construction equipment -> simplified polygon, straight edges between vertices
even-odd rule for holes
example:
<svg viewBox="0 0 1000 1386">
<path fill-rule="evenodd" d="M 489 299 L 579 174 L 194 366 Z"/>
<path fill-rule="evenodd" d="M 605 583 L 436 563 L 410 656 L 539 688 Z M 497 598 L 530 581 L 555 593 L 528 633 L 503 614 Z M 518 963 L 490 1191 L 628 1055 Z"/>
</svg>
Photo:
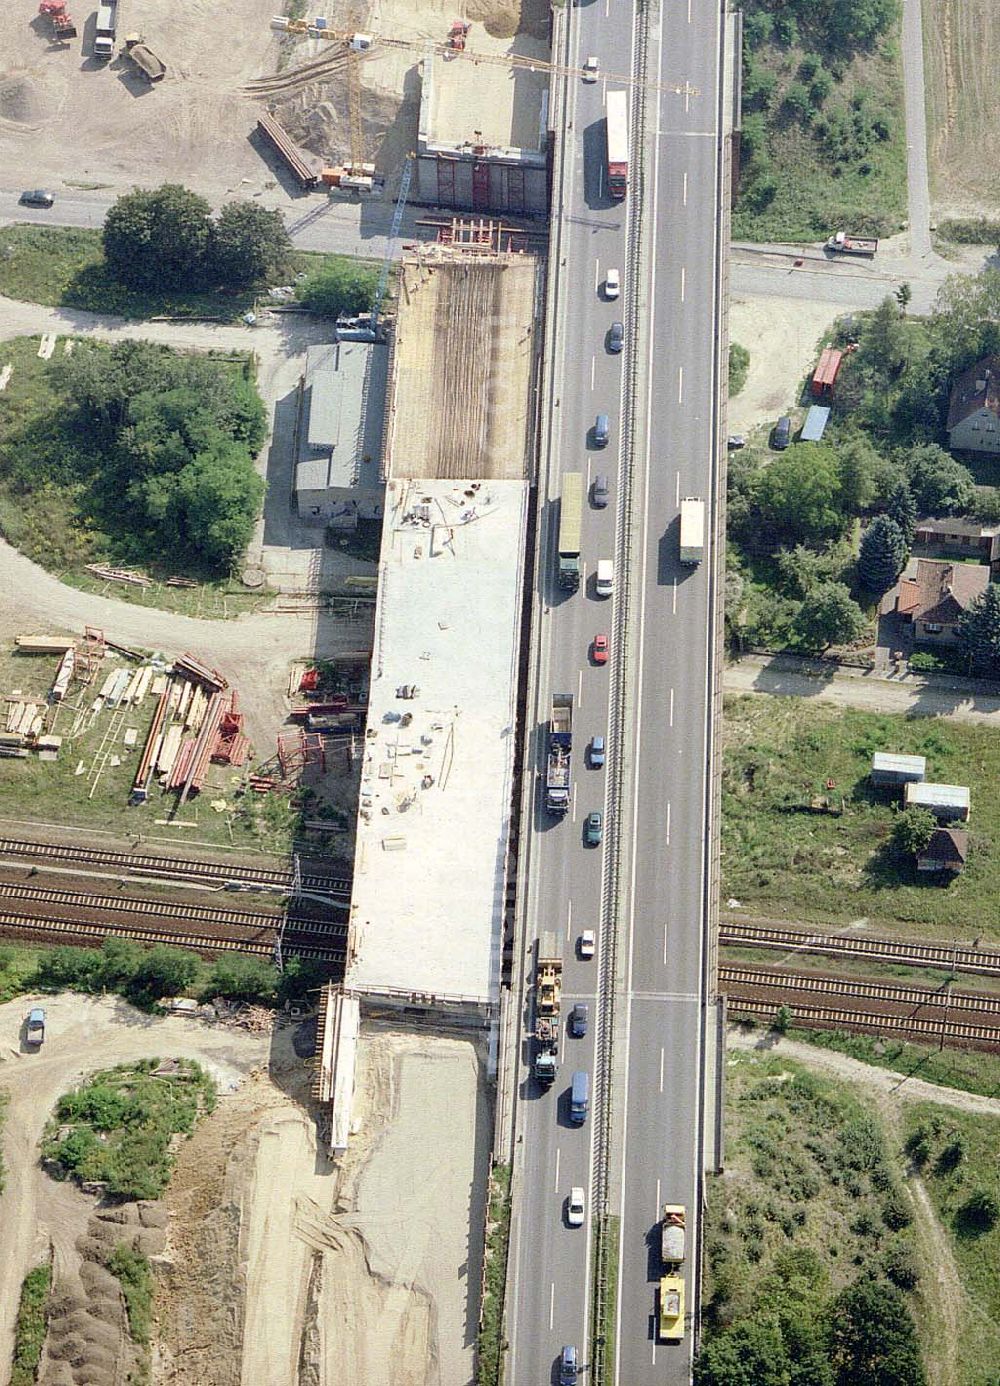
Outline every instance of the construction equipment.
<svg viewBox="0 0 1000 1386">
<path fill-rule="evenodd" d="M 545 772 L 545 807 L 549 813 L 562 816 L 569 810 L 571 799 L 571 772 L 573 695 L 569 693 L 555 693 L 552 698 Z"/>
<path fill-rule="evenodd" d="M 77 30 L 73 21 L 66 9 L 66 0 L 41 0 L 38 11 L 40 15 L 48 18 L 50 25 L 52 39 L 59 42 L 66 41 L 77 36 Z"/>
<path fill-rule="evenodd" d="M 379 315 L 388 284 L 388 280 L 395 244 L 398 238 L 412 178 L 414 160 L 412 155 L 408 155 L 403 170 L 400 187 L 381 270 L 372 305 L 372 323 L 373 329 L 377 335 Z"/>
<path fill-rule="evenodd" d="M 395 38 L 373 33 L 353 34 L 327 28 L 325 20 L 292 19 L 286 16 L 273 16 L 271 22 L 272 29 L 301 38 L 346 41 L 353 46 L 354 40 L 364 40 L 364 47 L 359 51 L 367 51 L 377 46 L 418 53 L 421 57 L 431 54 L 447 59 L 460 56 L 477 63 L 486 63 L 500 66 L 582 78 L 586 74 L 583 68 L 559 65 L 518 54 L 486 54 L 451 45 L 450 38 L 440 42 Z M 674 85 L 651 81 L 637 83 L 651 89 L 691 97 L 701 95 L 700 90 L 688 84 Z M 632 85 L 635 80 L 628 74 L 605 73 L 606 80 Z"/>
<path fill-rule="evenodd" d="M 452 55 L 465 50 L 467 37 L 471 29 L 471 24 L 460 20 L 454 20 L 451 25 L 447 41 L 448 48 L 452 51 Z"/>
<path fill-rule="evenodd" d="M 127 54 L 139 70 L 151 84 L 161 81 L 166 74 L 165 64 L 153 52 L 148 46 L 143 35 L 136 33 L 132 33 L 125 36 L 125 46 Z"/>
<path fill-rule="evenodd" d="M 686 1210 L 683 1205 L 664 1204 L 662 1209 L 661 1230 L 661 1259 L 665 1268 L 677 1268 L 684 1262 L 686 1250 L 685 1239 Z"/>
<path fill-rule="evenodd" d="M 558 1053 L 562 975 L 563 962 L 559 937 L 556 932 L 545 932 L 538 939 L 537 952 L 535 1002 L 535 1026 L 534 1035 L 537 1045 L 534 1063 L 535 1076 L 541 1085 L 548 1086 L 555 1080 L 558 1069 Z"/>
</svg>

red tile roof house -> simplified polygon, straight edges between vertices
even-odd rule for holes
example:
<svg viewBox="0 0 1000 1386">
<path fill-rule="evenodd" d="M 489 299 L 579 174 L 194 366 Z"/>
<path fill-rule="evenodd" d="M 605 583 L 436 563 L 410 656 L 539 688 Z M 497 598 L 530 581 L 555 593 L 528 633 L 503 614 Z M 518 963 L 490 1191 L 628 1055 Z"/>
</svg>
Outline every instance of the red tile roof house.
<svg viewBox="0 0 1000 1386">
<path fill-rule="evenodd" d="M 894 611 L 901 621 L 912 626 L 915 641 L 936 644 L 953 642 L 957 637 L 957 624 L 962 614 L 987 587 L 990 579 L 989 570 L 986 566 L 949 562 L 945 560 L 913 559 L 907 566 L 896 588 L 888 593 L 882 608 L 885 613 Z"/>
<path fill-rule="evenodd" d="M 989 356 L 972 365 L 956 380 L 951 393 L 947 426 L 950 449 L 1000 453 L 1000 356 Z"/>
</svg>

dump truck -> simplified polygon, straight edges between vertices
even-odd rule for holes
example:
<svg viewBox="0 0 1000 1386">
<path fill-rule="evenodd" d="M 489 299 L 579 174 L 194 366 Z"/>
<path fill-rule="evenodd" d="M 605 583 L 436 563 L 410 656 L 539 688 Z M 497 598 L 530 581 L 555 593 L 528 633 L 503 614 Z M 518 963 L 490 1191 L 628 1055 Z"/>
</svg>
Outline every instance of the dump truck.
<svg viewBox="0 0 1000 1386">
<path fill-rule="evenodd" d="M 615 200 L 622 200 L 626 194 L 628 182 L 628 95 L 626 90 L 608 90 L 606 97 L 607 178 L 609 195 Z"/>
<path fill-rule="evenodd" d="M 659 1290 L 659 1306 L 658 1327 L 660 1340 L 668 1342 L 681 1342 L 684 1335 L 684 1321 L 685 1283 L 683 1277 L 676 1275 L 668 1275 L 661 1278 Z"/>
<path fill-rule="evenodd" d="M 679 1267 L 685 1259 L 685 1235 L 686 1211 L 683 1205 L 664 1204 L 662 1209 L 661 1232 L 661 1259 L 665 1268 Z"/>
<path fill-rule="evenodd" d="M 146 43 L 144 36 L 137 34 L 126 35 L 125 44 L 127 53 L 136 66 L 151 84 L 161 81 L 166 74 L 165 64 L 156 56 Z"/>
<path fill-rule="evenodd" d="M 114 55 L 114 49 L 117 27 L 117 8 L 115 3 L 106 1 L 98 9 L 93 46 L 93 52 L 95 57 L 103 61 L 109 61 Z"/>
<path fill-rule="evenodd" d="M 550 813 L 561 815 L 566 813 L 570 805 L 573 695 L 565 693 L 553 694 L 550 714 L 545 776 L 545 807 Z"/>
<path fill-rule="evenodd" d="M 554 1080 L 558 1070 L 561 992 L 563 963 L 559 935 L 552 930 L 540 934 L 537 944 L 535 995 L 535 1027 L 534 1034 L 536 1045 L 534 1072 L 538 1082 L 548 1087 Z"/>
<path fill-rule="evenodd" d="M 35 1007 L 29 1011 L 26 1023 L 25 1038 L 27 1045 L 41 1046 L 45 1037 L 45 1012 L 43 1008 Z"/>
<path fill-rule="evenodd" d="M 583 492 L 583 476 L 578 471 L 564 474 L 562 481 L 558 544 L 558 586 L 563 590 L 574 591 L 578 589 L 580 582 L 581 531 Z"/>
<path fill-rule="evenodd" d="M 705 505 L 703 498 L 688 497 L 681 500 L 680 511 L 680 562 L 686 566 L 697 566 L 702 560 L 704 551 Z"/>
<path fill-rule="evenodd" d="M 845 254 L 871 257 L 876 254 L 879 242 L 877 237 L 862 237 L 839 231 L 830 236 L 826 243 L 826 249 Z"/>
</svg>

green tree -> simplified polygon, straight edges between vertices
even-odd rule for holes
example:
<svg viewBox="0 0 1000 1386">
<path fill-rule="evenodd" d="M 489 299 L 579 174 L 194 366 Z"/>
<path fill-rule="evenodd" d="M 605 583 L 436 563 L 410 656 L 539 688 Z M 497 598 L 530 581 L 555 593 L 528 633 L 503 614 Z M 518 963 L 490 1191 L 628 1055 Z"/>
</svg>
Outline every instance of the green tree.
<svg viewBox="0 0 1000 1386">
<path fill-rule="evenodd" d="M 1000 522 L 1000 488 L 993 487 L 986 489 L 977 489 L 973 500 L 972 509 L 973 516 L 982 523 L 989 524 Z"/>
<path fill-rule="evenodd" d="M 995 671 L 1000 668 L 1000 587 L 991 583 L 959 618 L 957 634 L 961 646 L 968 657 L 970 665 L 986 671 Z"/>
<path fill-rule="evenodd" d="M 884 1281 L 868 1277 L 843 1290 L 831 1304 L 832 1359 L 837 1375 L 838 1386 L 925 1386 L 926 1380 L 913 1321 L 901 1292 Z"/>
<path fill-rule="evenodd" d="M 734 1326 L 707 1340 L 694 1366 L 694 1380 L 697 1386 L 792 1386 L 791 1369 L 778 1318 L 774 1315 L 760 1314 L 752 1318 L 743 1319 Z"/>
<path fill-rule="evenodd" d="M 309 276 L 297 289 L 297 296 L 307 309 L 321 315 L 335 317 L 342 313 L 354 315 L 369 310 L 373 302 L 379 274 L 375 269 L 345 257 L 340 257 Z"/>
<path fill-rule="evenodd" d="M 214 275 L 219 282 L 236 286 L 249 286 L 264 280 L 284 270 L 289 264 L 292 251 L 291 242 L 280 212 L 266 209 L 254 202 L 243 201 L 225 204 L 212 228 L 211 257 Z"/>
<path fill-rule="evenodd" d="M 913 497 L 920 513 L 926 516 L 942 516 L 967 513 L 974 496 L 973 478 L 968 469 L 937 444 L 930 443 L 912 448 L 906 456 L 905 465 Z"/>
<path fill-rule="evenodd" d="M 1000 1201 L 993 1191 L 978 1188 L 970 1195 L 957 1210 L 955 1217 L 956 1228 L 965 1235 L 980 1235 L 993 1229 L 1000 1217 Z"/>
<path fill-rule="evenodd" d="M 866 626 L 865 616 L 842 583 L 826 582 L 815 587 L 804 599 L 795 620 L 794 627 L 799 643 L 808 650 L 821 652 L 833 644 L 848 644 L 860 638 Z"/>
<path fill-rule="evenodd" d="M 895 296 L 901 313 L 904 317 L 912 298 L 912 289 L 910 283 L 904 282 L 898 286 L 895 292 Z"/>
<path fill-rule="evenodd" d="M 846 440 L 839 448 L 837 453 L 843 506 L 848 513 L 856 515 L 868 509 L 876 497 L 881 460 L 875 449 L 868 439 L 862 435 L 854 435 Z"/>
<path fill-rule="evenodd" d="M 135 973 L 129 990 L 132 999 L 147 1003 L 166 996 L 175 996 L 184 993 L 199 972 L 200 963 L 196 954 L 189 951 L 158 944 L 147 952 Z"/>
<path fill-rule="evenodd" d="M 846 527 L 837 456 L 828 446 L 810 443 L 792 445 L 760 472 L 756 480 L 756 503 L 766 533 L 763 537 L 768 544 L 775 539 L 814 544 L 838 537 Z"/>
<path fill-rule="evenodd" d="M 913 1290 L 919 1281 L 919 1263 L 911 1243 L 901 1238 L 896 1238 L 886 1248 L 882 1257 L 882 1268 L 888 1279 L 901 1290 Z"/>
<path fill-rule="evenodd" d="M 750 363 L 750 354 L 748 350 L 738 343 L 730 343 L 729 352 L 729 396 L 733 397 L 739 394 L 745 385 Z"/>
<path fill-rule="evenodd" d="M 808 123 L 813 113 L 813 107 L 809 88 L 801 82 L 792 82 L 786 90 L 784 98 L 784 107 L 793 118 L 801 123 Z"/>
<path fill-rule="evenodd" d="M 177 184 L 165 184 L 154 190 L 139 190 L 120 196 L 106 214 L 103 232 L 104 255 L 109 271 L 120 283 L 141 290 L 180 290 L 200 287 L 204 284 L 209 267 L 211 228 L 209 204 L 200 196 Z"/>
<path fill-rule="evenodd" d="M 870 371 L 884 386 L 896 377 L 906 360 L 906 330 L 900 318 L 899 306 L 894 296 L 888 296 L 865 320 L 861 330 L 858 354 L 858 364 L 862 369 Z"/>
<path fill-rule="evenodd" d="M 916 505 L 909 487 L 905 481 L 901 481 L 888 499 L 886 513 L 896 524 L 902 533 L 907 550 L 911 547 L 915 536 L 917 517 Z"/>
<path fill-rule="evenodd" d="M 221 438 L 187 464 L 178 478 L 176 496 L 180 517 L 180 532 L 187 549 L 198 554 L 214 567 L 221 568 L 238 560 L 249 541 L 264 493 L 264 480 L 257 475 L 247 454 L 234 442 Z"/>
<path fill-rule="evenodd" d="M 273 964 L 269 960 L 238 954 L 226 954 L 216 959 L 202 994 L 207 998 L 222 997 L 230 1000 L 269 1004 L 273 1002 L 277 991 L 278 975 Z"/>
<path fill-rule="evenodd" d="M 898 524 L 887 513 L 875 517 L 864 533 L 860 545 L 858 561 L 858 575 L 862 583 L 871 591 L 878 594 L 884 593 L 895 581 L 905 564 L 907 556 L 906 540 Z"/>
<path fill-rule="evenodd" d="M 911 807 L 902 810 L 896 815 L 892 832 L 893 845 L 900 854 L 907 857 L 914 856 L 926 848 L 936 827 L 936 820 L 928 810 L 917 807 Z"/>
<path fill-rule="evenodd" d="M 832 42 L 841 46 L 849 52 L 868 47 L 894 23 L 898 14 L 897 0 L 857 0 L 849 6 L 837 5 L 827 6 L 824 11 L 828 32 Z"/>
</svg>

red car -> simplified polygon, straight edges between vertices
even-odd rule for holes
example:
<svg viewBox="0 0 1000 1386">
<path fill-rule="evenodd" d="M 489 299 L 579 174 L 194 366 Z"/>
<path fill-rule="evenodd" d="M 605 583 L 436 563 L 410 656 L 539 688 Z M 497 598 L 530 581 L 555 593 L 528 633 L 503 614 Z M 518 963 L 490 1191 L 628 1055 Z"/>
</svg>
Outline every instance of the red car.
<svg viewBox="0 0 1000 1386">
<path fill-rule="evenodd" d="M 607 664 L 609 653 L 608 635 L 604 634 L 596 634 L 593 640 L 592 647 L 592 659 L 594 664 L 599 665 Z"/>
</svg>

